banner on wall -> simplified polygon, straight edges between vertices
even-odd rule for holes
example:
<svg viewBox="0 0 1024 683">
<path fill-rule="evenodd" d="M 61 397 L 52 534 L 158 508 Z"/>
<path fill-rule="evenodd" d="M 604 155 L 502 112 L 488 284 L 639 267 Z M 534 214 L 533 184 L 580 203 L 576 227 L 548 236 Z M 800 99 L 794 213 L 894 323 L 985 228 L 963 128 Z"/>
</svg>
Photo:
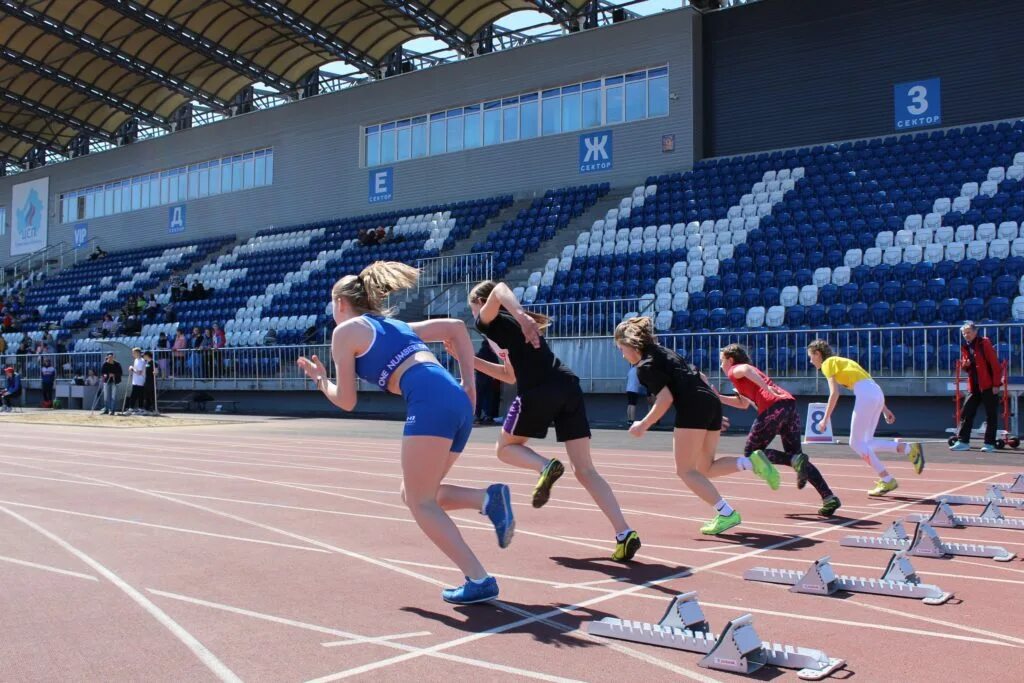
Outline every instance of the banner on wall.
<svg viewBox="0 0 1024 683">
<path fill-rule="evenodd" d="M 48 198 L 48 177 L 14 185 L 12 189 L 12 223 L 10 256 L 32 253 L 46 247 L 48 222 L 47 212 Z"/>
<path fill-rule="evenodd" d="M 88 223 L 82 222 L 74 225 L 74 248 L 79 249 L 86 246 L 88 239 Z"/>
<path fill-rule="evenodd" d="M 185 231 L 186 227 L 186 205 L 182 204 L 169 207 L 169 217 L 168 230 L 169 234 L 177 234 Z"/>
<path fill-rule="evenodd" d="M 939 77 L 894 85 L 895 129 L 902 130 L 926 126 L 936 126 L 941 125 L 941 83 Z"/>
<path fill-rule="evenodd" d="M 393 167 L 371 170 L 369 174 L 369 183 L 368 202 L 373 203 L 388 202 L 393 199 L 394 181 Z"/>
<path fill-rule="evenodd" d="M 580 174 L 604 171 L 613 168 L 613 132 L 609 130 L 601 131 L 579 135 L 578 165 Z"/>
</svg>

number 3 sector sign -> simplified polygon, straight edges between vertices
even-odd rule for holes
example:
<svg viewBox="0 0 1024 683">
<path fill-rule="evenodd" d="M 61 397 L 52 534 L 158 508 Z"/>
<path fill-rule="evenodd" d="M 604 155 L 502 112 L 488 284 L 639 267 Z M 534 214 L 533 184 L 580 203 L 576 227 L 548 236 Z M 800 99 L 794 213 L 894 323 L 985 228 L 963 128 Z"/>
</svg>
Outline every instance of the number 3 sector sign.
<svg viewBox="0 0 1024 683">
<path fill-rule="evenodd" d="M 931 79 L 898 84 L 894 86 L 895 124 L 897 131 L 926 126 L 936 126 L 941 125 L 941 102 L 940 81 L 939 77 Z"/>
</svg>

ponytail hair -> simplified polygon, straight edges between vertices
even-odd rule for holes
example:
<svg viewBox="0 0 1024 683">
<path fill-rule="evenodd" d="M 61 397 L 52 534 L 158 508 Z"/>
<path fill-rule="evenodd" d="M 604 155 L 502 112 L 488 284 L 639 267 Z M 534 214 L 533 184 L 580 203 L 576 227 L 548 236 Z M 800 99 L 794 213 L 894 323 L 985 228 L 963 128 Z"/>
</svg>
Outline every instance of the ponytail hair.
<svg viewBox="0 0 1024 683">
<path fill-rule="evenodd" d="M 834 355 L 834 353 L 828 342 L 822 339 L 815 339 L 808 344 L 807 349 L 809 351 L 816 351 L 821 355 L 822 361 Z"/>
<path fill-rule="evenodd" d="M 487 280 L 479 283 L 471 289 L 468 295 L 468 303 L 475 304 L 484 305 L 499 283 L 492 280 Z M 525 313 L 538 324 L 542 332 L 550 326 L 552 320 L 549 316 L 536 312 L 524 309 Z"/>
<path fill-rule="evenodd" d="M 362 270 L 359 275 L 347 275 L 338 280 L 332 288 L 332 300 L 345 299 L 355 310 L 383 315 L 388 315 L 391 311 L 383 308 L 386 298 L 392 293 L 415 286 L 419 276 L 419 270 L 406 264 L 388 261 L 377 261 Z"/>
<path fill-rule="evenodd" d="M 650 346 L 657 343 L 653 322 L 649 317 L 636 317 L 620 322 L 614 332 L 614 339 L 616 343 L 624 345 L 642 353 Z"/>
</svg>

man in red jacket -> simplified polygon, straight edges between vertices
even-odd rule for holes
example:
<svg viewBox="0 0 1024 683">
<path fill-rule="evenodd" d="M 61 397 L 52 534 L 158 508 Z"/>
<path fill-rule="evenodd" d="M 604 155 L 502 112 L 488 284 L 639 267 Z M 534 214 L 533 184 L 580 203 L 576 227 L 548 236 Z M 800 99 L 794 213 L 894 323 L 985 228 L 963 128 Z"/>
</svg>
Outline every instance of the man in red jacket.
<svg viewBox="0 0 1024 683">
<path fill-rule="evenodd" d="M 961 328 L 963 339 L 960 364 L 962 370 L 967 374 L 970 393 L 962 411 L 962 418 L 957 442 L 949 448 L 955 451 L 964 451 L 969 449 L 970 436 L 979 404 L 984 404 L 986 415 L 986 428 L 982 451 L 992 453 L 995 449 L 998 401 L 996 393 L 1002 383 L 1002 375 L 1001 366 L 991 341 L 986 337 L 979 336 L 976 325 L 971 321 L 966 321 Z"/>
</svg>

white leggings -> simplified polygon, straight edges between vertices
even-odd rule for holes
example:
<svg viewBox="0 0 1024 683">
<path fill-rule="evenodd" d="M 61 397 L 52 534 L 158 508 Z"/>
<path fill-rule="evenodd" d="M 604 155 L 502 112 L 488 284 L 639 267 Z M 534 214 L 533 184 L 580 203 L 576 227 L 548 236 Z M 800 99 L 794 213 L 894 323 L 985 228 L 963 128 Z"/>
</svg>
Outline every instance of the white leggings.
<svg viewBox="0 0 1024 683">
<path fill-rule="evenodd" d="M 885 403 L 885 397 L 880 387 L 872 379 L 862 379 L 855 384 L 853 390 L 855 400 L 850 429 L 850 447 L 880 475 L 886 468 L 877 457 L 876 452 L 898 452 L 898 442 L 888 439 L 874 439 L 875 431 Z"/>
</svg>

